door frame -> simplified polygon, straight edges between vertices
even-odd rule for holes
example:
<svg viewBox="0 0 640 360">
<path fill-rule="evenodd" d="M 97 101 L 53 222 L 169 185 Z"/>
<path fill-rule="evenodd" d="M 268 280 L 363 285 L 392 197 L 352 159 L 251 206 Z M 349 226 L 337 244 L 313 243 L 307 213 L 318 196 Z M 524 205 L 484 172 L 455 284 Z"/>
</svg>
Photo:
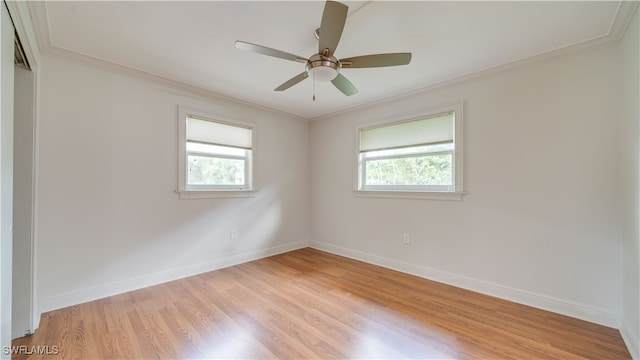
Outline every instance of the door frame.
<svg viewBox="0 0 640 360">
<path fill-rule="evenodd" d="M 28 62 L 33 73 L 33 132 L 32 137 L 33 141 L 32 172 L 32 193 L 31 232 L 31 269 L 30 280 L 31 280 L 29 305 L 30 311 L 30 329 L 22 329 L 32 332 L 36 330 L 39 326 L 41 313 L 39 309 L 37 288 L 37 232 L 37 178 L 38 125 L 39 113 L 39 99 L 40 79 L 39 66 L 41 62 L 40 51 L 40 45 L 32 15 L 38 17 L 34 12 L 30 2 L 26 1 L 3 1 L 7 8 L 17 35 L 22 45 L 26 59 Z"/>
</svg>

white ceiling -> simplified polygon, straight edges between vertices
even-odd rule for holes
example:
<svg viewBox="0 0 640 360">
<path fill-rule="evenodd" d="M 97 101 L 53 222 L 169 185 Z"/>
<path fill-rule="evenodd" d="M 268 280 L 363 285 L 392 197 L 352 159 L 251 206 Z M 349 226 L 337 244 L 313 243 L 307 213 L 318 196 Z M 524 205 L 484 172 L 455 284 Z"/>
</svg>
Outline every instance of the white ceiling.
<svg viewBox="0 0 640 360">
<path fill-rule="evenodd" d="M 342 73 L 359 89 L 359 93 L 348 98 L 328 83 L 316 83 L 316 102 L 312 100 L 314 81 L 308 79 L 283 92 L 272 91 L 276 86 L 304 70 L 304 64 L 239 50 L 234 47 L 235 39 L 251 42 L 307 57 L 317 52 L 317 41 L 312 32 L 319 27 L 324 5 L 322 1 L 273 2 L 269 1 L 202 1 L 188 2 L 146 1 L 138 2 L 54 1 L 32 3 L 40 39 L 45 50 L 99 59 L 219 94 L 290 113 L 309 119 L 396 96 L 507 64 L 615 39 L 623 30 L 630 7 L 617 1 L 521 2 L 469 2 L 393 1 L 347 2 L 349 13 L 343 35 L 335 54 L 339 58 L 386 52 L 413 52 L 412 64 L 397 67 L 362 69 L 343 69 Z"/>
</svg>

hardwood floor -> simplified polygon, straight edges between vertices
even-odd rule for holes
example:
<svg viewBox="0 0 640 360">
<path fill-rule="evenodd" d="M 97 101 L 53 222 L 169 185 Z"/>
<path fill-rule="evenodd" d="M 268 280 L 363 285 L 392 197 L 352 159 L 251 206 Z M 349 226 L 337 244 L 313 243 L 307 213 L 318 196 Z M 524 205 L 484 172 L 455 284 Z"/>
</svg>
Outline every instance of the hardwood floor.
<svg viewBox="0 0 640 360">
<path fill-rule="evenodd" d="M 393 358 L 570 359 L 630 359 L 629 354 L 617 330 L 487 296 L 307 248 L 188 278 L 46 313 L 35 335 L 15 340 L 13 346 L 26 346 L 16 358 L 75 358 L 82 359 L 105 358 L 129 359 L 156 358 L 292 358 L 299 359 Z"/>
</svg>

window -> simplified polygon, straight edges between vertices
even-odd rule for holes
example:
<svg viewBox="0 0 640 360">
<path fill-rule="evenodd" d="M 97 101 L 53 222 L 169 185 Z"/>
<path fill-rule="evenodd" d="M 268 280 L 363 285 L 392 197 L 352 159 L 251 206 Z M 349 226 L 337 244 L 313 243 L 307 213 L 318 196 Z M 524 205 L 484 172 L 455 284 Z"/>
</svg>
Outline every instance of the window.
<svg viewBox="0 0 640 360">
<path fill-rule="evenodd" d="M 358 129 L 358 156 L 357 195 L 409 197 L 461 198 L 462 190 L 462 103 L 432 110 L 425 114 L 412 117 L 407 120 L 379 123 Z"/>
<path fill-rule="evenodd" d="M 247 192 L 252 191 L 252 178 L 253 126 L 236 122 L 219 120 L 212 116 L 185 109 L 180 107 L 179 148 L 179 170 L 178 191 L 184 198 L 201 197 L 214 197 L 247 196 Z"/>
</svg>

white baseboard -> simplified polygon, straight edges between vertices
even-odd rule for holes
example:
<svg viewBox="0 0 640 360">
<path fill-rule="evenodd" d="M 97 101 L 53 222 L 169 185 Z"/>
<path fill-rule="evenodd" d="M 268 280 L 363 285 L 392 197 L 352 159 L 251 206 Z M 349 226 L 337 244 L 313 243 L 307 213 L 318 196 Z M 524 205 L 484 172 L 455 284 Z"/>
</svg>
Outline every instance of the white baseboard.
<svg viewBox="0 0 640 360">
<path fill-rule="evenodd" d="M 623 321 L 620 330 L 621 335 L 633 359 L 640 360 L 640 338 L 631 327 L 627 321 Z"/>
<path fill-rule="evenodd" d="M 191 265 L 116 282 L 91 288 L 76 291 L 56 296 L 39 299 L 39 310 L 38 319 L 42 313 L 114 295 L 191 276 L 271 256 L 307 247 L 310 245 L 307 241 L 296 242 L 238 254 L 197 264 Z"/>
<path fill-rule="evenodd" d="M 84 289 L 56 296 L 38 299 L 40 305 L 38 319 L 42 313 L 130 291 L 211 271 L 311 246 L 309 247 L 328 252 L 439 282 L 561 314 L 615 328 L 621 328 L 622 335 L 634 359 L 640 359 L 637 343 L 632 340 L 638 338 L 628 326 L 621 327 L 621 316 L 586 305 L 529 292 L 459 275 L 396 260 L 331 244 L 314 241 L 300 241 L 268 248 L 252 251 L 210 261 L 116 282 L 92 288 Z"/>
<path fill-rule="evenodd" d="M 561 314 L 610 327 L 618 329 L 621 324 L 621 315 L 594 308 L 590 306 L 534 293 L 472 278 L 435 269 L 399 261 L 381 256 L 346 248 L 331 244 L 311 240 L 310 247 L 342 256 L 365 262 L 428 279 L 507 300 Z"/>
</svg>

